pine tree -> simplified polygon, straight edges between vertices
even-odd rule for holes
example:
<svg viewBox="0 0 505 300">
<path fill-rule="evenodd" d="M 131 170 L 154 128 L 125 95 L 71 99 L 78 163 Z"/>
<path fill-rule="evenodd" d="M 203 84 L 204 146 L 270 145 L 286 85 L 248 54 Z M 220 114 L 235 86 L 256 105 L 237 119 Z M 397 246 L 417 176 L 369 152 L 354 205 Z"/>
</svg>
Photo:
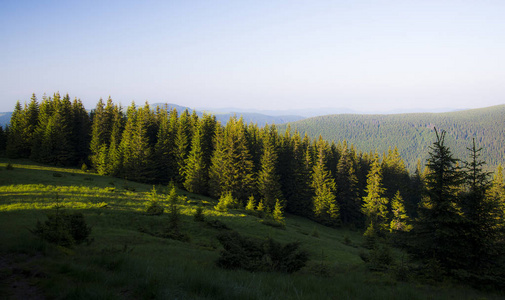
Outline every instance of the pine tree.
<svg viewBox="0 0 505 300">
<path fill-rule="evenodd" d="M 227 124 L 223 132 L 219 131 L 216 135 L 216 148 L 212 160 L 212 166 L 210 172 L 211 190 L 213 195 L 216 196 L 220 193 L 225 192 L 231 192 L 233 196 L 244 204 L 254 187 L 253 169 L 253 165 L 247 144 L 245 129 L 242 119 L 231 118 Z"/>
<path fill-rule="evenodd" d="M 280 224 L 284 224 L 285 222 L 283 211 L 283 206 L 282 206 L 280 201 L 277 199 L 275 203 L 275 205 L 272 214 L 273 219 Z"/>
<path fill-rule="evenodd" d="M 174 143 L 175 137 L 175 131 L 177 127 L 178 119 L 178 114 L 176 109 L 173 109 L 169 114 L 166 107 L 158 112 L 159 126 L 155 148 L 156 177 L 159 182 L 167 183 L 175 179 L 177 172 L 175 157 Z"/>
<path fill-rule="evenodd" d="M 337 196 L 337 201 L 340 207 L 340 213 L 343 224 L 353 224 L 359 226 L 361 222 L 361 200 L 358 194 L 358 180 L 355 171 L 354 164 L 346 144 L 345 145 L 337 165 L 336 183 L 338 187 Z"/>
<path fill-rule="evenodd" d="M 391 204 L 392 210 L 392 214 L 390 226 L 390 232 L 409 231 L 412 229 L 412 225 L 408 224 L 410 219 L 407 214 L 405 208 L 404 201 L 399 191 L 397 191 L 391 202 L 393 203 Z"/>
<path fill-rule="evenodd" d="M 485 197 L 491 185 L 489 179 L 490 173 L 483 171 L 484 161 L 480 160 L 480 152 L 482 148 L 477 149 L 474 138 L 472 147 L 468 149 L 470 153 L 470 160 L 464 163 L 465 167 L 464 173 L 467 190 L 463 198 L 462 208 L 465 214 L 466 230 L 466 242 L 469 267 L 476 272 L 483 273 L 503 252 L 500 248 L 498 241 L 503 238 L 500 217 L 503 214 L 498 201 L 492 201 L 496 199 Z"/>
<path fill-rule="evenodd" d="M 275 131 L 271 132 L 266 126 L 265 128 L 263 142 L 263 153 L 261 159 L 261 168 L 258 177 L 258 191 L 267 206 L 273 210 L 276 200 L 282 197 L 281 187 L 279 181 L 280 181 L 280 177 L 277 172 L 277 158 L 278 158 L 274 143 L 274 135 L 278 135 Z"/>
<path fill-rule="evenodd" d="M 450 150 L 445 144 L 445 130 L 439 134 L 435 129 L 436 140 L 430 148 L 429 157 L 427 161 L 426 188 L 426 196 L 418 209 L 419 216 L 411 232 L 413 242 L 410 249 L 413 254 L 427 263 L 436 264 L 446 270 L 463 268 L 467 259 L 464 226 L 464 217 L 462 212 L 458 193 L 462 183 L 462 174 L 458 166 L 458 160 L 454 158 Z"/>
<path fill-rule="evenodd" d="M 335 197 L 336 187 L 335 182 L 330 173 L 326 167 L 326 162 L 327 146 L 320 136 L 317 144 L 318 152 L 316 163 L 313 168 L 312 183 L 312 187 L 314 190 L 313 203 L 314 207 L 313 210 L 316 220 L 326 225 L 333 226 L 339 225 L 340 221 L 339 208 Z"/>
<path fill-rule="evenodd" d="M 190 192 L 199 194 L 203 194 L 207 192 L 207 167 L 204 160 L 202 148 L 202 138 L 201 129 L 199 125 L 194 134 L 191 145 L 191 151 L 187 159 L 184 168 L 184 188 Z"/>
<path fill-rule="evenodd" d="M 373 227 L 373 234 L 382 235 L 388 228 L 387 218 L 388 210 L 388 199 L 384 197 L 385 191 L 382 184 L 382 180 L 381 165 L 379 161 L 379 157 L 377 153 L 375 153 L 371 168 L 368 174 L 367 179 L 366 195 L 363 200 L 362 212 L 367 216 L 367 230 L 369 234 Z"/>
<path fill-rule="evenodd" d="M 71 143 L 73 147 L 74 157 L 72 164 L 75 165 L 80 162 L 82 164 L 86 160 L 89 155 L 90 140 L 91 130 L 91 123 L 90 118 L 88 113 L 85 109 L 80 99 L 75 99 L 72 103 L 72 114 L 73 118 L 72 123 L 72 134 L 70 138 Z"/>
<path fill-rule="evenodd" d="M 176 162 L 177 172 L 175 180 L 179 185 L 182 185 L 184 181 L 184 172 L 187 158 L 190 152 L 192 137 L 192 120 L 189 113 L 187 108 L 181 115 L 178 121 L 176 134 L 175 135 L 175 158 Z"/>
<path fill-rule="evenodd" d="M 146 182 L 152 182 L 153 178 L 152 149 L 149 144 L 149 140 L 147 135 L 146 120 L 150 111 L 149 106 L 137 109 L 134 103 L 127 110 L 127 120 L 120 144 L 120 150 L 122 162 L 121 175 L 124 178 L 137 181 Z"/>
<path fill-rule="evenodd" d="M 9 127 L 9 134 L 7 138 L 6 154 L 10 158 L 17 158 L 24 157 L 26 150 L 24 146 L 24 138 L 23 134 L 24 128 L 24 113 L 20 102 L 17 101 L 15 108 L 11 116 Z"/>
</svg>

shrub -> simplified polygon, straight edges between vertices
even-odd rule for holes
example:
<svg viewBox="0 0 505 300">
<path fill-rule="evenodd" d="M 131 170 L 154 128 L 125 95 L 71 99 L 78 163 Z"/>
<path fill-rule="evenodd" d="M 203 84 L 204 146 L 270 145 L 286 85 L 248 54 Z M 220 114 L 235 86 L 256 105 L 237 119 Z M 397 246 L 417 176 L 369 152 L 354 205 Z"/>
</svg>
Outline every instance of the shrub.
<svg viewBox="0 0 505 300">
<path fill-rule="evenodd" d="M 164 212 L 164 208 L 156 201 L 151 201 L 149 205 L 146 210 L 146 214 L 149 215 L 153 216 L 154 215 L 162 215 Z"/>
<path fill-rule="evenodd" d="M 203 209 L 200 205 L 198 208 L 197 206 L 194 216 L 194 221 L 197 222 L 204 222 L 205 220 L 205 218 L 203 213 Z"/>
<path fill-rule="evenodd" d="M 210 227 L 219 230 L 230 230 L 230 229 L 226 224 L 221 221 L 217 220 L 210 220 L 205 223 Z"/>
<path fill-rule="evenodd" d="M 251 195 L 248 200 L 248 202 L 246 206 L 246 210 L 250 211 L 254 211 L 255 206 L 256 204 L 255 205 L 255 200 L 253 195 Z"/>
<path fill-rule="evenodd" d="M 90 242 L 89 237 L 92 228 L 88 226 L 82 213 L 78 213 L 76 212 L 71 214 L 65 211 L 61 210 L 61 207 L 57 207 L 56 212 L 47 214 L 48 219 L 43 223 L 38 221 L 35 228 L 31 232 L 43 239 L 51 243 L 70 248 L 75 245 L 78 245 L 84 242 Z"/>
<path fill-rule="evenodd" d="M 298 242 L 290 243 L 284 245 L 271 239 L 263 240 L 251 238 L 243 237 L 236 232 L 225 233 L 218 235 L 218 239 L 224 248 L 221 252 L 217 264 L 220 267 L 228 269 L 244 269 L 250 271 L 273 271 L 291 273 L 303 268 L 308 260 L 308 253 L 299 249 L 300 244 Z"/>
<path fill-rule="evenodd" d="M 238 200 L 234 199 L 230 191 L 222 194 L 217 205 L 214 207 L 216 210 L 225 212 L 230 208 L 237 208 L 238 206 Z"/>
<path fill-rule="evenodd" d="M 87 163 L 82 163 L 81 167 L 81 171 L 86 172 L 87 172 L 89 168 L 88 167 L 86 164 Z"/>
<path fill-rule="evenodd" d="M 389 246 L 382 244 L 377 243 L 372 250 L 371 249 L 368 255 L 368 262 L 362 257 L 363 260 L 368 263 L 368 267 L 370 270 L 379 271 L 387 270 L 393 263 L 393 257 Z"/>
<path fill-rule="evenodd" d="M 58 172 L 54 172 L 53 175 L 53 177 L 63 177 L 63 174 Z"/>
<path fill-rule="evenodd" d="M 163 206 L 160 205 L 158 201 L 157 193 L 155 188 L 154 185 L 150 195 L 151 200 L 148 207 L 147 206 L 146 213 L 148 215 L 159 215 L 163 214 L 164 210 Z"/>
<path fill-rule="evenodd" d="M 14 169 L 13 165 L 9 162 L 6 166 L 6 169 L 9 170 L 14 170 Z"/>
</svg>

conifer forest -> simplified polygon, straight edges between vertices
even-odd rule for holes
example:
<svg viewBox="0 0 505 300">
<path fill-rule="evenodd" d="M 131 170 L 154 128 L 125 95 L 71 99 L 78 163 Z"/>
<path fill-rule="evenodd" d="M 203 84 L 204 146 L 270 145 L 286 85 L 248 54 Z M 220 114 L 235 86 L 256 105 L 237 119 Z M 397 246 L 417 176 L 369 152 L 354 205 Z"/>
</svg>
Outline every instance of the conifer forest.
<svg viewBox="0 0 505 300">
<path fill-rule="evenodd" d="M 200 116 L 193 112 L 160 107 L 152 108 L 148 103 L 123 107 L 110 98 L 105 101 L 101 99 L 89 113 L 79 100 L 55 93 L 51 98 L 45 96 L 39 101 L 35 95 L 24 104 L 16 103 L 9 126 L 0 129 L 0 149 L 10 159 L 27 159 L 44 164 L 66 167 L 74 167 L 101 175 L 153 185 L 173 185 L 188 192 L 219 199 L 227 196 L 236 207 L 262 210 L 280 220 L 287 214 L 306 218 L 330 228 L 345 228 L 361 232 L 370 255 L 362 259 L 378 266 L 388 264 L 387 249 L 396 248 L 406 252 L 416 264 L 404 270 L 435 280 L 446 276 L 460 282 L 499 289 L 505 288 L 505 186 L 501 164 L 491 174 L 481 156 L 483 150 L 476 139 L 466 146 L 466 154 L 457 158 L 446 144 L 447 132 L 432 128 L 425 161 L 418 160 L 414 173 L 409 170 L 395 145 L 388 145 L 388 150 L 381 153 L 377 151 L 364 152 L 346 141 L 328 141 L 321 137 L 311 138 L 286 125 L 281 132 L 276 125 L 246 124 L 240 117 L 233 117 L 223 126 L 212 114 Z"/>
</svg>

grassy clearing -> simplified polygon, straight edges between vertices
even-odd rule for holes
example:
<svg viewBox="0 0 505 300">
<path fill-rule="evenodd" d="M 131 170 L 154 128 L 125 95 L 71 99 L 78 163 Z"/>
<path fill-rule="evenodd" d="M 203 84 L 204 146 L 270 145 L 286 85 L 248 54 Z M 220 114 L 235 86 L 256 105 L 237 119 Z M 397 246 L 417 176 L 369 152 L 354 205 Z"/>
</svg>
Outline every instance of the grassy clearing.
<svg viewBox="0 0 505 300">
<path fill-rule="evenodd" d="M 360 232 L 343 229 L 331 229 L 302 218 L 288 215 L 285 230 L 262 225 L 259 219 L 240 210 L 215 211 L 216 200 L 179 191 L 186 198 L 181 205 L 182 231 L 190 236 L 189 243 L 156 237 L 155 233 L 163 230 L 169 220 L 167 215 L 149 216 L 142 213 L 150 202 L 152 186 L 86 173 L 76 169 L 49 167 L 23 160 L 13 161 L 14 170 L 6 170 L 7 160 L 0 160 L 0 254 L 11 257 L 9 263 L 21 271 L 22 276 L 49 298 L 90 299 L 140 299 L 145 298 L 168 299 L 424 299 L 442 299 L 451 298 L 466 299 L 485 298 L 490 299 L 502 296 L 446 283 L 431 286 L 396 280 L 393 273 L 373 273 L 367 270 L 359 255 L 363 241 Z M 302 248 L 310 253 L 310 261 L 306 267 L 294 274 L 270 273 L 252 273 L 244 271 L 230 271 L 217 268 L 214 263 L 219 255 L 220 245 L 216 238 L 220 230 L 192 220 L 197 207 L 202 207 L 206 220 L 218 220 L 244 235 L 262 238 L 271 237 L 281 242 L 301 241 Z M 47 212 L 57 204 L 84 213 L 88 224 L 92 226 L 93 243 L 68 250 L 41 241 L 29 232 L 38 220 L 45 220 Z M 0 271 L 0 293 L 9 294 L 8 280 L 13 281 L 17 273 L 12 268 Z M 167 187 L 158 186 L 158 202 L 166 207 Z M 397 252 L 397 260 L 403 254 Z"/>
</svg>

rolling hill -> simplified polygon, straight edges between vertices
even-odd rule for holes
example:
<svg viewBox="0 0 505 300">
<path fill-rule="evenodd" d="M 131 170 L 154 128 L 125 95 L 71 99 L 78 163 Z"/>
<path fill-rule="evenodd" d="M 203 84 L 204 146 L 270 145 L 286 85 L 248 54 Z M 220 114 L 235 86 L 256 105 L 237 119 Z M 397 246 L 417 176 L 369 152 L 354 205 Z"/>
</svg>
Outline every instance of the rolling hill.
<svg viewBox="0 0 505 300">
<path fill-rule="evenodd" d="M 468 155 L 466 148 L 470 146 L 474 137 L 478 147 L 482 147 L 482 157 L 492 169 L 499 164 L 505 162 L 505 105 L 443 113 L 419 113 L 384 115 L 365 115 L 349 114 L 329 115 L 311 118 L 289 123 L 292 130 L 297 130 L 303 134 L 307 133 L 310 137 L 314 138 L 320 135 L 326 140 L 343 141 L 354 144 L 357 149 L 363 151 L 372 151 L 376 150 L 381 153 L 387 151 L 389 147 L 397 147 L 410 171 L 414 170 L 418 159 L 424 164 L 428 155 L 429 148 L 435 137 L 434 128 L 447 131 L 446 141 L 456 157 L 460 159 L 466 159 Z M 278 126 L 280 131 L 285 130 L 286 124 Z"/>
</svg>

